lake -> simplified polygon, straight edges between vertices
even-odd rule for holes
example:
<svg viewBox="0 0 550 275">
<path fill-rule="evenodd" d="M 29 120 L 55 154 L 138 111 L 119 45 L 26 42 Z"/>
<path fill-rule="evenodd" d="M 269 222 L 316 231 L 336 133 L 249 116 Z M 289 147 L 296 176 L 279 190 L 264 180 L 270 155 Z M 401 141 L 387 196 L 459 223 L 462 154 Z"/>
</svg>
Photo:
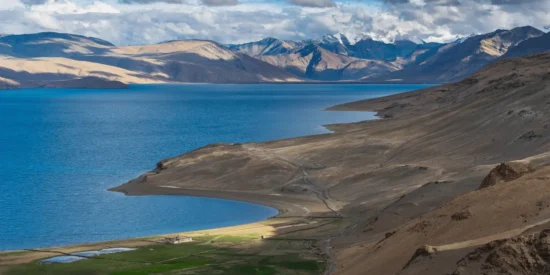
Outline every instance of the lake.
<svg viewBox="0 0 550 275">
<path fill-rule="evenodd" d="M 374 114 L 366 112 L 331 112 L 322 110 L 336 104 L 408 91 L 426 87 L 421 85 L 339 85 L 329 84 L 294 85 L 259 84 L 255 85 L 136 85 L 127 90 L 28 89 L 0 92 L 0 250 L 47 247 L 111 240 L 228 226 L 259 221 L 278 214 L 275 209 L 247 203 L 204 198 L 165 196 L 129 197 L 106 190 L 111 187 L 117 186 L 153 168 L 159 160 L 186 152 L 211 143 L 262 141 L 329 132 L 321 125 L 342 122 L 350 122 L 372 119 Z"/>
</svg>

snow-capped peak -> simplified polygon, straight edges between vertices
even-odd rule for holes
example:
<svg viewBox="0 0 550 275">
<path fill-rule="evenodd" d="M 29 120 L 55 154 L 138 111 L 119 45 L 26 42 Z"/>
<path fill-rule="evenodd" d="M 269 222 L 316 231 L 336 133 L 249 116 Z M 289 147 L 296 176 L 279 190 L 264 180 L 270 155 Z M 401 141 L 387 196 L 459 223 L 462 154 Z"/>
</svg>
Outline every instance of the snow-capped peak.
<svg viewBox="0 0 550 275">
<path fill-rule="evenodd" d="M 348 39 L 347 38 L 344 34 L 340 33 L 335 33 L 337 34 L 328 34 L 323 36 L 320 40 L 321 42 L 328 43 L 336 43 L 345 44 Z"/>
<path fill-rule="evenodd" d="M 464 42 L 470 38 L 476 36 L 476 34 L 472 33 L 472 34 L 465 36 L 462 37 L 458 36 L 456 38 L 455 42 L 459 43 L 463 43 Z"/>
<path fill-rule="evenodd" d="M 358 33 L 360 34 L 356 34 L 348 36 L 350 44 L 353 45 L 357 44 L 359 41 L 366 40 L 371 40 L 372 38 L 371 36 L 364 33 Z"/>
<path fill-rule="evenodd" d="M 403 36 L 395 39 L 394 43 L 398 41 L 409 41 L 419 45 L 426 44 L 426 42 L 422 39 L 416 36 Z"/>
</svg>

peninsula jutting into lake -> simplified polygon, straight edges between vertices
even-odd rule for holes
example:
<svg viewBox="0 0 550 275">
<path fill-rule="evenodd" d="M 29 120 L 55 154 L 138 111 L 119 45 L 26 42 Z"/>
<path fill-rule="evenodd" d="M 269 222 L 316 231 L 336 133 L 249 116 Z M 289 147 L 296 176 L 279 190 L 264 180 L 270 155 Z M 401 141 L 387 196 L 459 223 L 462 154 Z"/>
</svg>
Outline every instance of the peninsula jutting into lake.
<svg viewBox="0 0 550 275">
<path fill-rule="evenodd" d="M 241 143 L 328 133 L 322 125 L 340 122 L 354 122 L 374 118 L 374 113 L 356 112 L 325 112 L 324 109 L 338 103 L 414 90 L 426 85 L 284 85 L 259 84 L 255 85 L 137 85 L 124 90 L 29 89 L 0 92 L 0 109 L 3 117 L 14 116 L 12 120 L 1 120 L 0 126 L 7 130 L 3 135 L 5 141 L 13 146 L 2 154 L 4 168 L 12 172 L 4 176 L 5 187 L 0 195 L 0 206 L 10 214 L 4 216 L 7 222 L 0 225 L 1 236 L 0 250 L 24 249 L 96 242 L 243 224 L 262 220 L 277 215 L 277 210 L 258 206 L 214 200 L 160 196 L 131 198 L 107 190 L 123 183 L 150 169 L 151 165 L 178 152 L 187 152 L 220 140 Z M 48 205 L 43 210 L 33 211 L 36 205 Z M 18 190 L 35 190 L 30 193 L 22 193 Z M 289 125 L 297 117 L 302 118 Z"/>
<path fill-rule="evenodd" d="M 550 151 L 550 67 L 550 1 L 380 0 L 351 1 L 335 0 L 122 0 L 0 0 L 0 163 L 4 170 L 0 184 L 0 274 L 116 274 L 405 275 L 474 274 L 550 275 Z"/>
</svg>

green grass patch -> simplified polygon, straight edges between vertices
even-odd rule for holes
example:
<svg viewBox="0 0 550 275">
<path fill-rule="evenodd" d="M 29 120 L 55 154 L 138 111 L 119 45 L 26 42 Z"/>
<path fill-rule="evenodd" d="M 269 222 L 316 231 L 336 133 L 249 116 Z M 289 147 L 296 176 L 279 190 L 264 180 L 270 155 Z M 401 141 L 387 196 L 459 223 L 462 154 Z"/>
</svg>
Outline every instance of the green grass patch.
<svg viewBox="0 0 550 275">
<path fill-rule="evenodd" d="M 231 267 L 226 270 L 226 274 L 253 275 L 269 275 L 278 274 L 277 270 L 272 267 L 268 266 L 259 265 L 245 264 L 238 264 Z"/>
<path fill-rule="evenodd" d="M 301 260 L 298 255 L 288 254 L 289 255 L 272 256 L 266 257 L 259 261 L 260 264 L 281 267 L 287 269 L 293 270 L 312 271 L 317 271 L 321 270 L 321 267 L 317 261 L 309 260 Z"/>
<path fill-rule="evenodd" d="M 202 245 L 195 243 L 175 245 L 166 244 L 143 247 L 133 251 L 104 255 L 104 259 L 88 259 L 71 263 L 65 263 L 43 264 L 39 261 L 27 264 L 10 267 L 7 271 L 7 275 L 31 274 L 62 274 L 80 274 L 86 275 L 91 274 L 146 274 L 159 273 L 203 265 L 208 263 L 211 259 L 200 258 L 192 255 L 208 250 L 215 249 L 213 246 Z M 175 260 L 161 264 L 157 262 L 170 260 L 175 258 Z"/>
<path fill-rule="evenodd" d="M 220 243 L 237 243 L 249 241 L 257 239 L 261 238 L 259 237 L 261 236 L 254 234 L 251 234 L 247 235 L 218 235 L 204 236 L 194 237 L 194 240 L 203 242 Z"/>
<path fill-rule="evenodd" d="M 68 275 L 77 274 L 81 275 L 109 274 L 114 271 L 126 269 L 138 268 L 144 266 L 141 264 L 109 261 L 107 260 L 91 259 L 72 263 L 63 264 L 59 263 L 51 264 L 43 264 L 36 262 L 18 266 L 12 268 L 7 271 L 7 275 L 23 275 L 42 274 L 46 275 L 51 274 Z"/>
<path fill-rule="evenodd" d="M 156 245 L 138 248 L 137 250 L 128 252 L 112 254 L 105 256 L 112 259 L 123 260 L 139 261 L 144 262 L 155 262 L 168 260 L 174 258 L 184 257 L 196 254 L 205 251 L 210 250 L 215 248 L 215 247 L 197 244 L 198 243 L 187 243 L 178 245 L 166 244 Z"/>
<path fill-rule="evenodd" d="M 265 251 L 277 251 L 280 246 L 270 242 L 266 243 L 260 242 L 261 247 L 256 247 L 251 250 L 226 247 L 220 247 L 202 242 L 195 242 L 177 245 L 165 244 L 158 244 L 139 248 L 133 251 L 104 255 L 105 259 L 90 259 L 64 264 L 43 264 L 38 261 L 31 263 L 11 267 L 7 270 L 1 270 L 8 275 L 32 275 L 36 274 L 53 275 L 97 275 L 101 274 L 124 275 L 174 274 L 178 271 L 193 268 L 194 274 L 268 275 L 287 274 L 292 270 L 298 271 L 302 274 L 319 274 L 324 267 L 316 261 L 301 258 L 301 254 L 297 253 L 278 255 L 261 255 Z M 239 242 L 250 240 L 253 236 L 238 236 L 221 235 L 208 237 L 223 242 Z"/>
<path fill-rule="evenodd" d="M 191 268 L 202 266 L 207 264 L 211 261 L 204 259 L 196 260 L 180 261 L 162 264 L 145 264 L 118 262 L 104 260 L 90 259 L 77 262 L 65 264 L 58 263 L 56 264 L 44 264 L 36 263 L 19 266 L 8 271 L 8 275 L 14 275 L 50 274 L 71 275 L 75 274 L 90 275 L 108 274 L 119 275 L 143 275 L 160 273 Z"/>
<path fill-rule="evenodd" d="M 164 264 L 159 264 L 153 265 L 146 267 L 136 268 L 136 269 L 120 271 L 111 273 L 113 275 L 144 275 L 155 274 L 173 271 L 178 270 L 187 269 L 201 266 L 205 265 L 209 263 L 209 261 L 204 260 L 202 261 L 194 261 L 174 263 Z"/>
<path fill-rule="evenodd" d="M 286 261 L 277 263 L 276 265 L 284 268 L 293 270 L 314 271 L 318 271 L 321 269 L 318 263 L 319 262 L 308 260 L 309 261 L 303 260 L 305 261 Z"/>
</svg>

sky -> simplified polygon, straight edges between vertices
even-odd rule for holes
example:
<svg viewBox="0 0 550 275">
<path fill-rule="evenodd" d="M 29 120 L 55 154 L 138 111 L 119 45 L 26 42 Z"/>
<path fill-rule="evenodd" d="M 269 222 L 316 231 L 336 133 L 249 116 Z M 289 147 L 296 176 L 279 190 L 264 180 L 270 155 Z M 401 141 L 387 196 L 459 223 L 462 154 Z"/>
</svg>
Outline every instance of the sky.
<svg viewBox="0 0 550 275">
<path fill-rule="evenodd" d="M 208 39 L 227 44 L 255 41 L 268 37 L 297 40 L 315 38 L 328 34 L 342 33 L 352 39 L 368 36 L 374 39 L 389 42 L 398 39 L 421 39 L 431 42 L 447 42 L 464 36 L 529 25 L 546 31 L 550 31 L 550 0 L 0 0 L 0 34 L 16 34 L 49 31 L 72 33 L 102 38 L 117 45 L 129 45 L 148 44 L 177 39 Z"/>
</svg>

